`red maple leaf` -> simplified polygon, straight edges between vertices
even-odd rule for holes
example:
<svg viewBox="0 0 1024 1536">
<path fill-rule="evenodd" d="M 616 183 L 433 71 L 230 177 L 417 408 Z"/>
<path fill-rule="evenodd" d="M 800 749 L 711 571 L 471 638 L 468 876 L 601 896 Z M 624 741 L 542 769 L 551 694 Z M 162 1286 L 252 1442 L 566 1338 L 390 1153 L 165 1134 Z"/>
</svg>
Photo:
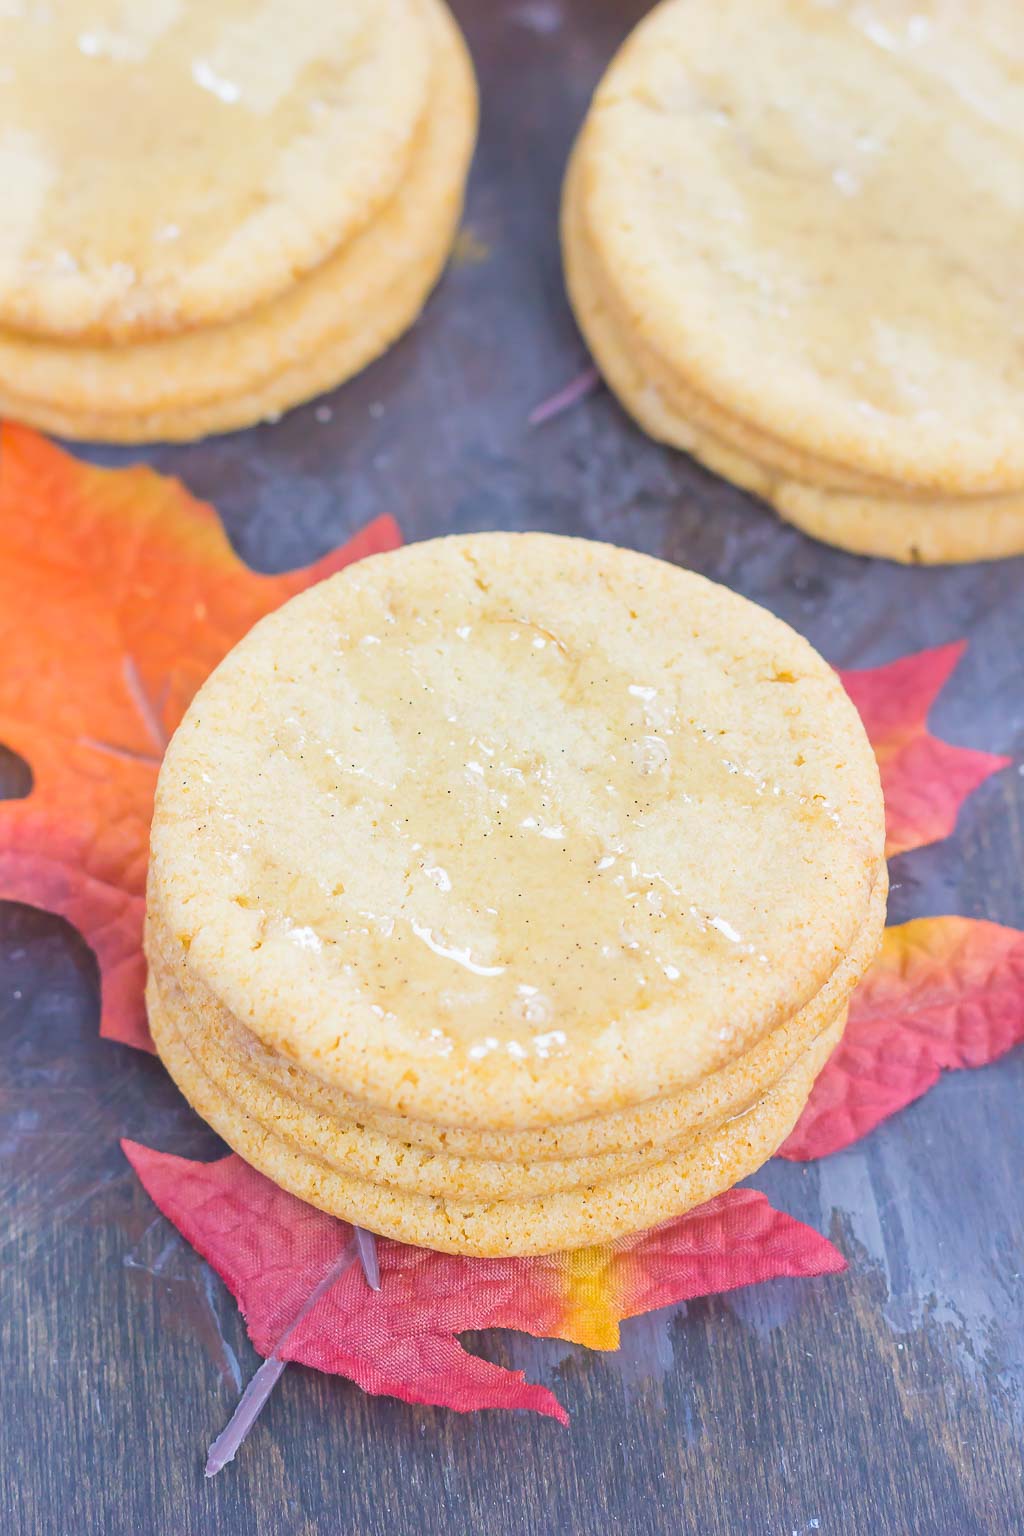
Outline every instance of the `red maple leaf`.
<svg viewBox="0 0 1024 1536">
<path fill-rule="evenodd" d="M 967 642 L 958 642 L 909 656 L 873 669 L 845 671 L 839 674 L 862 718 L 879 763 L 885 804 L 887 833 L 886 852 L 888 857 L 941 840 L 953 831 L 961 804 L 983 781 L 1010 763 L 1007 757 L 949 745 L 927 732 L 928 712 L 964 652 Z"/>
<path fill-rule="evenodd" d="M 102 989 L 101 1032 L 109 1038 L 151 1049 L 143 1002 L 144 967 L 141 940 L 149 827 L 157 769 L 167 740 L 201 682 L 255 621 L 299 591 L 362 556 L 397 546 L 402 540 L 393 519 L 380 517 L 346 545 L 309 568 L 279 576 L 259 576 L 235 557 L 213 509 L 191 497 L 180 483 L 141 467 L 114 471 L 94 467 L 72 458 L 28 429 L 3 424 L 0 434 L 0 741 L 28 762 L 34 782 L 27 798 L 0 802 L 0 898 L 21 901 L 60 914 L 78 928 L 98 956 Z"/>
<path fill-rule="evenodd" d="M 605 1349 L 617 1348 L 619 1320 L 675 1302 L 783 1275 L 807 1276 L 841 1272 L 846 1261 L 826 1238 L 770 1206 L 763 1194 L 737 1188 L 662 1227 L 599 1247 L 537 1258 L 469 1259 L 378 1239 L 381 1290 L 370 1290 L 357 1266 L 338 1266 L 352 1240 L 353 1228 L 300 1202 L 233 1155 L 209 1165 L 154 1151 L 126 1141 L 123 1148 L 155 1204 L 221 1276 L 238 1302 L 257 1352 L 346 1376 L 367 1391 L 467 1411 L 494 1407 L 531 1409 L 567 1422 L 566 1412 L 546 1388 L 526 1382 L 523 1376 L 466 1353 L 455 1335 L 467 1330 L 508 1328 Z M 337 1268 L 337 1278 L 307 1306 L 318 1285 Z"/>
<path fill-rule="evenodd" d="M 944 1069 L 976 1067 L 990 1063 L 1024 1040 L 1024 932 L 967 917 L 946 916 L 920 919 L 886 929 L 881 957 L 853 996 L 848 1024 L 843 1040 L 816 1083 L 801 1119 L 779 1153 L 787 1159 L 807 1160 L 827 1155 L 861 1138 L 885 1118 L 926 1093 Z"/>
</svg>

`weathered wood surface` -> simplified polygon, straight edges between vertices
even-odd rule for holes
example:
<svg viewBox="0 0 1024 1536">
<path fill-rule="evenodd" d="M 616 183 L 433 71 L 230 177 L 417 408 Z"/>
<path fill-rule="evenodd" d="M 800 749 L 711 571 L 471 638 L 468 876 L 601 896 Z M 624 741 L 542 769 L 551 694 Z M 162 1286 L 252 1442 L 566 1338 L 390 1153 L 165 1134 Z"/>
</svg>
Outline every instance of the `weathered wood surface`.
<svg viewBox="0 0 1024 1536">
<path fill-rule="evenodd" d="M 968 1536 L 1024 1530 L 1022 1477 L 1024 1052 L 979 1073 L 955 1075 L 858 1147 L 808 1169 L 774 1163 L 755 1180 L 781 1206 L 833 1235 L 852 1261 L 845 1278 L 772 1285 L 627 1324 L 622 1355 L 609 1358 L 507 1335 L 473 1343 L 557 1385 L 573 1416 L 570 1431 L 531 1417 L 453 1415 L 365 1397 L 348 1383 L 291 1367 L 237 1465 L 209 1486 L 202 1479 L 202 1450 L 227 1417 L 255 1358 L 224 1289 L 153 1211 L 116 1149 L 119 1134 L 196 1156 L 217 1145 L 173 1092 L 157 1063 L 96 1039 L 97 983 L 89 950 L 60 922 L 22 908 L 0 907 L 0 1443 L 0 1530 L 16 1536 L 290 1536 L 350 1532 L 365 1536 L 505 1536 L 619 1532 L 722 1536 Z M 695 567 L 781 613 L 838 664 L 860 666 L 967 634 L 972 645 L 934 717 L 950 740 L 1022 755 L 1024 741 L 1024 581 L 1020 562 L 951 570 L 907 570 L 848 557 L 807 541 L 744 496 L 642 437 L 603 392 L 538 430 L 526 427 L 528 410 L 578 372 L 584 357 L 563 297 L 556 233 L 559 178 L 573 130 L 605 61 L 643 8 L 631 0 L 464 0 L 460 6 L 484 90 L 482 136 L 465 220 L 487 256 L 455 265 L 416 331 L 357 382 L 275 425 L 215 442 L 147 455 L 216 503 L 239 550 L 257 568 L 276 569 L 313 559 L 382 509 L 397 514 L 409 539 L 460 529 L 538 527 L 610 539 Z M 968 805 L 953 839 L 894 863 L 893 919 L 950 910 L 1024 925 L 1023 780 L 1015 767 L 986 785 Z"/>
</svg>

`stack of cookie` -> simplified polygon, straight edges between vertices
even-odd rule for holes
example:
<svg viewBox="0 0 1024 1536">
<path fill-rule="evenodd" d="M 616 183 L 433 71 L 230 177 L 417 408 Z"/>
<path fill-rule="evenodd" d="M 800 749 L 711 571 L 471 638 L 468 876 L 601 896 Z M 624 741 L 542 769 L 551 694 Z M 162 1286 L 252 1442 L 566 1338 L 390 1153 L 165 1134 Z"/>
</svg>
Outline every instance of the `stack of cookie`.
<svg viewBox="0 0 1024 1536">
<path fill-rule="evenodd" d="M 666 0 L 645 19 L 614 60 L 597 91 L 572 157 L 563 200 L 563 244 L 570 297 L 597 364 L 625 407 L 652 436 L 679 447 L 774 504 L 782 516 L 821 539 L 860 553 L 924 563 L 1024 553 L 1024 408 L 1020 346 L 1024 315 L 1019 263 L 1024 177 L 1024 100 L 1020 87 L 1024 10 L 1012 0 L 972 7 L 927 3 L 876 5 L 857 0 L 764 0 L 753 15 L 744 0 Z"/>
<path fill-rule="evenodd" d="M 364 368 L 413 322 L 444 264 L 457 223 L 476 127 L 476 85 L 461 36 L 441 0 L 275 0 L 248 9 L 226 0 L 147 5 L 71 0 L 64 5 L 0 13 L 0 183 L 4 187 L 0 247 L 0 412 L 70 437 L 118 442 L 192 438 L 269 418 Z"/>
<path fill-rule="evenodd" d="M 595 543 L 538 535 L 488 534 L 427 542 L 353 566 L 267 617 L 223 662 L 196 697 L 162 764 L 153 829 L 147 909 L 148 1003 L 155 1044 L 186 1097 L 240 1155 L 303 1199 L 382 1234 L 438 1249 L 480 1255 L 552 1252 L 644 1228 L 701 1203 L 755 1169 L 786 1137 L 844 1026 L 849 995 L 876 952 L 884 920 L 883 814 L 877 769 L 858 717 L 831 668 L 787 626 L 733 593 L 660 561 Z"/>
</svg>

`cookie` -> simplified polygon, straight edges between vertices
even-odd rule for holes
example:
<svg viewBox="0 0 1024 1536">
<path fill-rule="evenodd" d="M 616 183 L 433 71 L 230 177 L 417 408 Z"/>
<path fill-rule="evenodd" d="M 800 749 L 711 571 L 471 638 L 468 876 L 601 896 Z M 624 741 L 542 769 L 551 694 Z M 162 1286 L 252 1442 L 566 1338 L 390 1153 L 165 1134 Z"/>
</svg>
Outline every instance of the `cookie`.
<svg viewBox="0 0 1024 1536">
<path fill-rule="evenodd" d="M 168 1020 L 151 977 L 147 997 L 153 1036 L 164 1063 L 188 1100 L 230 1146 L 279 1185 L 318 1208 L 380 1234 L 415 1245 L 472 1256 L 495 1257 L 551 1253 L 604 1241 L 657 1224 L 705 1202 L 754 1171 L 776 1151 L 794 1126 L 816 1076 L 841 1037 L 845 1015 L 829 1027 L 763 1097 L 742 1114 L 657 1164 L 589 1187 L 526 1198 L 460 1202 L 414 1194 L 391 1184 L 373 1182 L 339 1172 L 253 1119 L 210 1080 Z"/>
<path fill-rule="evenodd" d="M 627 1150 L 570 1158 L 523 1162 L 511 1158 L 485 1159 L 428 1152 L 381 1135 L 369 1123 L 341 1121 L 327 1110 L 313 1110 L 286 1092 L 280 1092 L 260 1076 L 249 1071 L 244 1057 L 230 1058 L 211 1039 L 204 1019 L 193 1014 L 173 979 L 161 975 L 157 965 L 150 972 L 151 1006 L 161 1014 L 163 1034 L 171 1032 L 207 1081 L 252 1124 L 339 1173 L 386 1189 L 434 1197 L 455 1204 L 547 1196 L 589 1188 L 662 1163 L 746 1112 L 763 1097 L 785 1073 L 776 1074 L 762 1092 L 738 1103 L 733 1114 L 717 1114 L 698 1130 L 684 1130 L 662 1142 L 639 1139 Z M 819 1037 L 810 1034 L 794 1053 L 786 1071 Z M 846 1016 L 846 1005 L 821 1026 L 819 1034 Z"/>
<path fill-rule="evenodd" d="M 906 559 L 939 560 L 1003 555 L 1024 549 L 1024 408 L 1015 385 L 1014 341 L 1022 310 L 1013 262 L 1024 151 L 1024 115 L 1012 68 L 1013 38 L 1024 48 L 1024 22 L 1008 0 L 995 0 L 979 18 L 929 4 L 878 16 L 845 0 L 823 7 L 773 0 L 759 16 L 759 47 L 749 48 L 749 16 L 737 0 L 666 0 L 635 30 L 600 84 L 578 142 L 564 193 L 563 231 L 570 292 L 581 327 L 624 405 L 655 435 L 680 445 L 768 499 L 801 526 L 855 549 Z M 985 96 L 984 115 L 970 103 Z"/>
<path fill-rule="evenodd" d="M 375 358 L 413 322 L 445 262 L 458 220 L 476 125 L 476 99 L 472 68 L 461 39 L 446 10 L 430 1 L 428 14 L 433 38 L 432 100 L 415 142 L 404 180 L 384 208 L 355 238 L 278 298 L 234 322 L 121 347 L 37 341 L 0 330 L 0 411 L 67 438 L 119 442 L 191 438 L 238 427 L 274 415 L 350 377 Z"/>
<path fill-rule="evenodd" d="M 434 541 L 362 563 L 296 599 L 257 626 L 201 689 L 169 748 L 160 777 L 152 835 L 150 899 L 191 971 L 266 1047 L 334 1087 L 388 1113 L 476 1130 L 530 1130 L 619 1110 L 690 1087 L 752 1046 L 817 995 L 863 932 L 882 867 L 883 817 L 877 769 L 859 719 L 832 670 L 788 627 L 731 592 L 661 562 L 606 546 L 542 535 L 487 535 Z"/>
<path fill-rule="evenodd" d="M 563 204 L 562 241 L 568 289 L 593 355 L 609 388 L 650 436 L 689 453 L 710 469 L 772 504 L 782 516 L 814 537 L 854 553 L 882 557 L 904 563 L 945 563 L 1008 557 L 1024 553 L 1024 493 L 989 497 L 936 499 L 924 493 L 899 499 L 874 478 L 849 471 L 842 473 L 729 416 L 682 381 L 629 329 L 610 285 L 596 272 L 592 248 L 581 228 L 573 169 L 569 170 Z"/>
<path fill-rule="evenodd" d="M 421 0 L 273 0 L 251 8 L 232 0 L 66 1 L 46 8 L 5 7 L 0 17 L 0 54 L 6 68 L 0 95 L 0 177 L 4 190 L 4 229 L 0 244 L 0 326 L 40 336 L 121 342 L 228 321 L 279 296 L 367 226 L 400 185 L 430 95 L 430 25 Z"/>
<path fill-rule="evenodd" d="M 262 621 L 201 688 L 167 751 L 158 782 L 147 893 L 147 1000 L 155 1044 L 184 1094 L 235 1150 L 283 1186 L 323 1209 L 400 1240 L 470 1254 L 542 1253 L 611 1238 L 686 1211 L 755 1169 L 786 1137 L 845 1022 L 850 996 L 881 940 L 887 884 L 879 774 L 857 714 L 828 665 L 790 629 L 743 599 L 688 572 L 621 549 L 540 534 L 477 534 L 413 546 L 351 567 Z"/>
<path fill-rule="evenodd" d="M 297 1146 L 317 1147 L 320 1158 L 343 1170 L 371 1177 L 386 1166 L 391 1181 L 420 1192 L 448 1195 L 469 1192 L 482 1199 L 512 1178 L 537 1193 L 572 1175 L 582 1182 L 622 1172 L 656 1159 L 659 1149 L 681 1144 L 741 1113 L 761 1096 L 846 1006 L 851 992 L 876 953 L 886 894 L 884 880 L 878 883 L 865 931 L 813 1001 L 744 1054 L 684 1093 L 647 1102 L 635 1109 L 530 1132 L 476 1132 L 383 1113 L 335 1089 L 268 1050 L 197 981 L 180 955 L 176 960 L 155 908 L 147 914 L 147 947 L 151 974 L 163 1007 L 207 1076 L 256 1119 L 275 1128 Z"/>
</svg>

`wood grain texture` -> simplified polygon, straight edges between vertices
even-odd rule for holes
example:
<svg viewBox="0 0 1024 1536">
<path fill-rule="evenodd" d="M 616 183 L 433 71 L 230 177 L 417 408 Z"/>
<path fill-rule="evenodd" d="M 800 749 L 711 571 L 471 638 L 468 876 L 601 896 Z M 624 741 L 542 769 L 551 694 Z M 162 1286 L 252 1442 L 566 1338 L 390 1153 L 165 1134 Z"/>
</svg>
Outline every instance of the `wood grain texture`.
<svg viewBox="0 0 1024 1536">
<path fill-rule="evenodd" d="M 229 1296 L 152 1208 L 115 1147 L 119 1134 L 197 1157 L 217 1148 L 154 1062 L 96 1038 L 96 970 L 86 946 L 57 920 L 10 905 L 0 909 L 0 1531 L 17 1536 L 435 1536 L 547 1536 L 551 1533 L 730 1536 L 975 1536 L 1024 1530 L 1020 1443 L 1024 1427 L 1023 1052 L 979 1073 L 957 1073 L 858 1147 L 809 1168 L 773 1163 L 755 1180 L 780 1207 L 830 1233 L 852 1260 L 848 1275 L 825 1282 L 781 1282 L 627 1323 L 620 1356 L 494 1334 L 470 1344 L 557 1386 L 573 1417 L 569 1432 L 539 1419 L 492 1414 L 467 1418 L 366 1397 L 347 1383 L 291 1367 L 235 1467 L 207 1485 L 202 1456 L 256 1362 Z M 968 634 L 971 648 L 933 716 L 936 730 L 960 743 L 1024 755 L 1024 572 L 1021 564 L 915 571 L 856 559 L 814 544 L 684 458 L 648 443 L 603 392 L 532 431 L 528 411 L 578 373 L 585 358 L 563 296 L 555 226 L 560 176 L 573 131 L 605 62 L 644 8 L 630 0 L 463 0 L 458 9 L 481 73 L 484 121 L 465 222 L 488 255 L 454 266 L 417 329 L 360 380 L 277 424 L 216 442 L 143 454 L 219 505 L 238 551 L 261 570 L 308 562 L 382 510 L 397 514 L 408 538 L 482 527 L 543 528 L 610 539 L 699 569 L 780 613 L 839 665 L 860 667 Z M 979 790 L 950 841 L 894 861 L 893 920 L 949 910 L 1024 926 L 1024 779 L 1014 767 Z M 8 792 L 18 792 L 18 765 L 0 762 Z"/>
</svg>

